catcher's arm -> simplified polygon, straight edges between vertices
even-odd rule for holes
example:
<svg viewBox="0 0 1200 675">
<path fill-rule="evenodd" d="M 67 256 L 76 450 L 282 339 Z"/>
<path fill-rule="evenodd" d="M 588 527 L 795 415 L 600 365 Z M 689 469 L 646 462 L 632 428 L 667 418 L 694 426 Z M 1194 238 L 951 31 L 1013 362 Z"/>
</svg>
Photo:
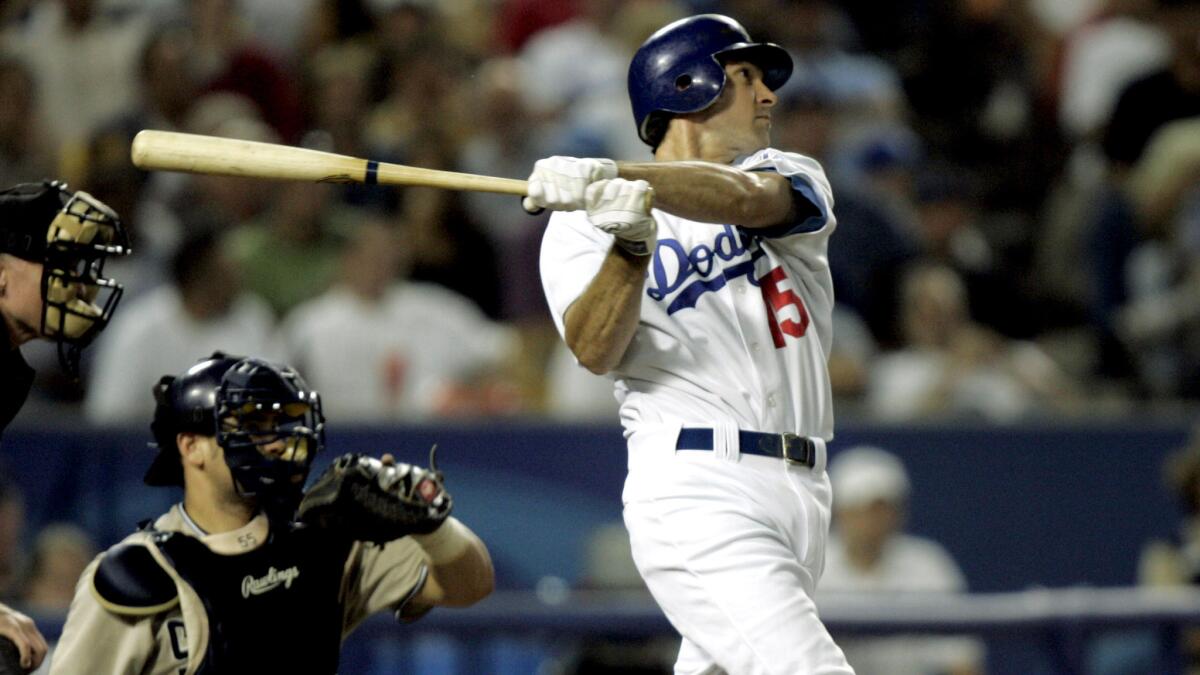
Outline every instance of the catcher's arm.
<svg viewBox="0 0 1200 675">
<path fill-rule="evenodd" d="M 298 510 L 299 520 L 360 541 L 384 543 L 409 535 L 422 550 L 428 561 L 428 575 L 422 587 L 406 606 L 405 615 L 417 615 L 434 606 L 467 606 L 490 594 L 494 584 L 494 571 L 485 545 L 469 528 L 450 516 L 453 500 L 445 488 L 432 450 L 429 469 L 396 462 L 392 455 L 386 453 L 381 460 L 354 454 L 340 456 L 307 492 Z"/>
<path fill-rule="evenodd" d="M 487 548 L 478 536 L 458 520 L 451 517 L 436 531 L 428 535 L 414 535 L 413 538 L 424 551 L 429 561 L 429 574 L 422 588 L 410 601 L 405 611 L 420 612 L 424 609 L 435 606 L 463 607 L 476 603 L 491 593 L 494 587 L 494 570 Z"/>
</svg>

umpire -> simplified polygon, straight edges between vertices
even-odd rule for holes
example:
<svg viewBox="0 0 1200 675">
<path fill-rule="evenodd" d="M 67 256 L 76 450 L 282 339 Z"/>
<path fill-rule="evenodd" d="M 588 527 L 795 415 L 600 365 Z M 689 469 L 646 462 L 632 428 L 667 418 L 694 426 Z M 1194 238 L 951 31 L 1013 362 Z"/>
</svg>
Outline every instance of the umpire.
<svg viewBox="0 0 1200 675">
<path fill-rule="evenodd" d="M 57 342 L 60 361 L 68 372 L 77 376 L 80 350 L 93 340 L 108 322 L 123 290 L 120 285 L 102 275 L 107 256 L 129 254 L 128 238 L 119 218 L 110 208 L 84 192 L 72 192 L 61 182 L 22 184 L 0 191 L 0 313 L 5 340 L 0 363 L 0 435 L 20 410 L 32 386 L 34 372 L 21 355 L 20 346 L 33 339 L 44 338 Z M 0 673 L 15 672 L 18 652 L 21 669 L 36 669 L 46 655 L 47 643 L 30 618 L 0 603 L 0 636 L 9 640 L 0 639 Z"/>
<path fill-rule="evenodd" d="M 70 192 L 62 182 L 21 184 L 0 192 L 0 307 L 7 344 L 1 365 L 3 376 L 0 392 L 0 433 L 12 421 L 27 397 L 35 374 L 22 357 L 19 346 L 38 337 L 56 341 L 61 364 L 70 373 L 77 376 L 80 351 L 96 337 L 110 319 L 123 290 L 120 284 L 103 276 L 103 266 L 108 256 L 129 254 L 128 238 L 118 216 L 108 207 L 85 192 Z"/>
</svg>

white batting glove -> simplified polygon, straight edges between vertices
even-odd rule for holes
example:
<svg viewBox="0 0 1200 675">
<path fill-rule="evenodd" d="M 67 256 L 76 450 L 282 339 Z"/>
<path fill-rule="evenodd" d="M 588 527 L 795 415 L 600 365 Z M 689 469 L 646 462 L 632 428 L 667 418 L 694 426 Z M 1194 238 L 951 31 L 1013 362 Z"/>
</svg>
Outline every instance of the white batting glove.
<svg viewBox="0 0 1200 675">
<path fill-rule="evenodd" d="M 593 182 L 586 189 L 586 207 L 589 221 L 597 228 L 616 237 L 616 243 L 634 255 L 644 256 L 652 254 L 656 243 L 657 227 L 653 217 L 648 212 L 648 200 L 649 184 L 643 180 L 630 181 L 618 178 Z"/>
<path fill-rule="evenodd" d="M 616 163 L 609 159 L 580 158 L 553 156 L 536 162 L 532 173 L 528 179 L 527 197 L 522 201 L 526 211 L 535 212 L 544 208 L 567 211 L 582 210 L 585 206 L 585 189 L 594 181 L 617 178 L 618 173 Z"/>
</svg>

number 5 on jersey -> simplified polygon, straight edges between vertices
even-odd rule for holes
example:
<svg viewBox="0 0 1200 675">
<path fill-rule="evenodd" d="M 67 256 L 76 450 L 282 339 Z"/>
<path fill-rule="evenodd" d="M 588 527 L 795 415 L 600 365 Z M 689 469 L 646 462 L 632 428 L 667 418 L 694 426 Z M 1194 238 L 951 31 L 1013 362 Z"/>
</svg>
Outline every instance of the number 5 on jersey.
<svg viewBox="0 0 1200 675">
<path fill-rule="evenodd" d="M 799 338 L 806 334 L 810 321 L 809 314 L 800 296 L 791 289 L 780 287 L 780 282 L 788 279 L 783 267 L 776 267 L 758 280 L 764 301 L 767 307 L 769 325 L 776 350 L 785 347 L 785 334 Z M 798 314 L 798 320 L 791 318 L 780 319 L 780 313 L 788 306 L 794 306 Z"/>
</svg>

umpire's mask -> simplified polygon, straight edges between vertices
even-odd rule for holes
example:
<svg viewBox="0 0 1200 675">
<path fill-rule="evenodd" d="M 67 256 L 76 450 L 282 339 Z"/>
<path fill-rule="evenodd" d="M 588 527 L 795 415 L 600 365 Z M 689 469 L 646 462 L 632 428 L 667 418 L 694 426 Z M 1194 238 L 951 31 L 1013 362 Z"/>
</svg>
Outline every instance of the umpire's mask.
<svg viewBox="0 0 1200 675">
<path fill-rule="evenodd" d="M 90 343 L 108 323 L 124 290 L 119 283 L 103 275 L 104 263 L 109 255 L 126 256 L 130 251 L 128 236 L 117 214 L 104 204 L 85 192 L 70 192 L 64 183 L 47 181 L 39 184 L 22 184 L 0 192 L 0 251 L 43 265 L 41 288 L 44 306 L 40 334 L 57 341 L 60 361 L 68 374 L 77 375 L 80 351 Z"/>
</svg>

